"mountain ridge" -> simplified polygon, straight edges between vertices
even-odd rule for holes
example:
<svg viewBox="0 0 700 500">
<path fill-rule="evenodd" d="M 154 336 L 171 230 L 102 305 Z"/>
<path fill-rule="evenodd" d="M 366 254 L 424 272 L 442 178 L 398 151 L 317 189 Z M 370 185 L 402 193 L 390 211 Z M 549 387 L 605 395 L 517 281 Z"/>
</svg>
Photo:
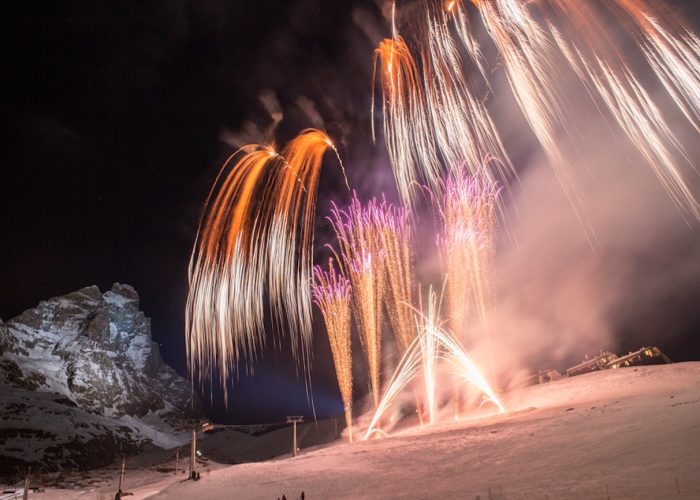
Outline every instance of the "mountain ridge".
<svg viewBox="0 0 700 500">
<path fill-rule="evenodd" d="M 187 441 L 189 435 L 174 431 L 184 419 L 202 416 L 201 403 L 188 382 L 162 360 L 158 345 L 152 340 L 150 319 L 139 309 L 139 296 L 132 286 L 116 283 L 103 294 L 97 286 L 89 286 L 65 295 L 51 298 L 7 321 L 0 321 L 0 462 L 2 469 L 17 471 L 23 467 L 33 466 L 48 470 L 100 467 L 112 462 L 120 453 L 136 453 L 145 447 L 175 447 Z"/>
</svg>

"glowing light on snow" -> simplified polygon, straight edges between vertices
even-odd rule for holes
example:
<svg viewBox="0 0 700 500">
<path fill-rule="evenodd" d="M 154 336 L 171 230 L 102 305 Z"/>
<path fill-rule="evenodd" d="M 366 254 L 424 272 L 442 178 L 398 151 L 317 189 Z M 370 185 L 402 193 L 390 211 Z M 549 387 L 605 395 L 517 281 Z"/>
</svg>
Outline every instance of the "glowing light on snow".
<svg viewBox="0 0 700 500">
<path fill-rule="evenodd" d="M 379 423 L 383 415 L 395 399 L 419 374 L 423 374 L 426 401 L 430 424 L 435 423 L 437 406 L 436 391 L 438 380 L 437 364 L 441 360 L 449 364 L 460 377 L 473 384 L 483 392 L 487 399 L 495 404 L 501 413 L 505 412 L 503 405 L 460 343 L 452 333 L 443 329 L 440 319 L 440 305 L 434 292 L 429 289 L 427 312 L 416 314 L 416 321 L 419 327 L 418 336 L 401 359 L 390 380 L 363 439 L 367 439 L 377 432 Z"/>
</svg>

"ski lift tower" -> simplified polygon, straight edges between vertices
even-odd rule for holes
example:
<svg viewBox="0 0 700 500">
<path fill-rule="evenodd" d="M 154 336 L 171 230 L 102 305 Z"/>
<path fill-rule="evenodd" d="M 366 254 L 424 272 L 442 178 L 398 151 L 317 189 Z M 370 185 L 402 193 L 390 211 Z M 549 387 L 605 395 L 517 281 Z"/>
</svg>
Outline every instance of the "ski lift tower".
<svg viewBox="0 0 700 500">
<path fill-rule="evenodd" d="M 201 431 L 205 432 L 212 429 L 213 425 L 208 420 L 198 419 L 186 419 L 180 427 L 176 429 L 178 431 L 191 430 L 190 464 L 189 469 L 189 479 L 193 480 L 197 480 L 196 467 L 196 446 L 197 432 Z"/>
<path fill-rule="evenodd" d="M 303 423 L 303 416 L 287 416 L 287 423 L 293 423 L 293 434 L 292 453 L 292 457 L 296 457 L 298 449 L 297 446 L 297 423 Z"/>
</svg>

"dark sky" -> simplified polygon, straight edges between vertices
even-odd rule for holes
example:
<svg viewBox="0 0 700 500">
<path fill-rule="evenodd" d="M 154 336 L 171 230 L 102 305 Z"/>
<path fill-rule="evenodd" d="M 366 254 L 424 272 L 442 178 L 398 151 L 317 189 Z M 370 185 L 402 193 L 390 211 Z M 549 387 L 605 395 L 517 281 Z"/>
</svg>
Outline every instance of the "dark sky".
<svg viewBox="0 0 700 500">
<path fill-rule="evenodd" d="M 237 130 L 251 117 L 265 126 L 269 118 L 257 98 L 264 89 L 275 92 L 283 108 L 291 107 L 302 94 L 316 101 L 346 161 L 363 161 L 361 149 L 346 151 L 343 144 L 359 133 L 366 145 L 370 111 L 369 94 L 373 46 L 355 25 L 347 2 L 293 1 L 202 1 L 22 3 L 6 20 L 13 37 L 4 79 L 10 86 L 3 112 L 8 128 L 2 187 L 2 277 L 0 283 L 0 317 L 6 320 L 44 299 L 96 283 L 103 291 L 116 281 L 133 285 L 140 295 L 142 308 L 152 319 L 153 335 L 160 344 L 164 359 L 185 373 L 183 314 L 187 288 L 187 265 L 203 201 L 224 157 L 233 149 L 219 140 L 223 129 Z M 292 109 L 276 133 L 281 143 L 312 123 Z M 322 182 L 326 194 L 341 186 L 335 176 Z M 256 370 L 262 386 L 272 388 L 264 366 Z M 381 17 L 373 1 L 363 2 L 371 16 Z M 290 391 L 267 391 L 266 400 L 275 400 Z M 304 398 L 290 413 L 307 412 Z M 335 398 L 332 380 L 325 384 Z"/>
<path fill-rule="evenodd" d="M 153 333 L 166 360 L 184 374 L 183 308 L 187 292 L 186 269 L 202 204 L 221 163 L 233 147 L 220 141 L 222 130 L 238 131 L 251 119 L 262 129 L 270 120 L 258 97 L 265 89 L 275 92 L 285 116 L 275 136 L 281 144 L 312 122 L 297 104 L 301 95 L 313 101 L 341 152 L 352 184 L 362 192 L 394 190 L 383 149 L 369 140 L 372 43 L 352 19 L 358 9 L 382 29 L 387 29 L 374 0 L 347 1 L 309 0 L 275 1 L 174 0 L 137 2 L 20 2 L 6 19 L 9 59 L 4 63 L 5 99 L 3 113 L 8 132 L 3 159 L 0 203 L 2 215 L 0 317 L 6 320 L 44 299 L 96 283 L 103 291 L 116 281 L 133 285 L 140 294 L 143 311 L 152 318 Z M 285 356 L 272 351 L 258 367 L 255 380 L 244 380 L 235 392 L 233 416 L 239 420 L 274 420 L 287 413 L 307 413 L 301 382 L 279 375 L 292 369 Z M 681 333 L 674 341 L 671 354 L 683 359 L 699 359 L 697 308 L 699 295 L 682 296 L 664 305 L 692 318 L 676 326 Z M 329 352 L 322 334 L 317 336 L 316 400 L 321 413 L 340 412 L 335 385 L 326 362 Z M 319 212 L 322 216 L 329 199 L 348 199 L 336 174 L 322 179 Z M 677 3 L 694 26 L 698 18 L 698 7 L 691 1 Z"/>
</svg>

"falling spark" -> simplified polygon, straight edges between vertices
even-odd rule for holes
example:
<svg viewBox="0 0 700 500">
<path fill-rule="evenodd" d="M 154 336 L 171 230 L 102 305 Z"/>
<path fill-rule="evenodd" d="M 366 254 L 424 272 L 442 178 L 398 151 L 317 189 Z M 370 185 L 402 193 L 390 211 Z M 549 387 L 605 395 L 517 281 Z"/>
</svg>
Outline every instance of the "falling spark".
<svg viewBox="0 0 700 500">
<path fill-rule="evenodd" d="M 314 266 L 314 275 L 315 279 L 312 285 L 312 295 L 323 315 L 330 345 L 342 400 L 344 405 L 344 411 L 350 442 L 352 442 L 352 392 L 353 388 L 352 373 L 351 326 L 350 307 L 351 291 L 350 282 L 341 274 L 337 273 L 333 261 L 329 258 L 328 271 L 319 266 Z"/>
<path fill-rule="evenodd" d="M 468 168 L 472 174 L 486 175 L 492 177 L 494 173 L 488 167 L 494 166 L 497 173 L 503 178 L 515 173 L 496 128 L 484 103 L 477 98 L 475 92 L 467 83 L 461 56 L 450 32 L 449 20 L 456 17 L 458 26 L 467 23 L 461 10 L 448 17 L 441 9 L 431 9 L 426 3 L 425 27 L 416 34 L 420 48 L 425 97 L 430 115 L 431 124 L 434 129 L 435 148 L 440 154 L 444 167 L 439 176 L 444 177 L 444 172 L 456 172 Z M 477 62 L 482 59 L 477 45 L 471 45 L 469 53 L 471 60 Z M 439 190 L 439 179 L 428 179 L 430 189 Z M 422 134 L 423 131 L 414 129 L 414 133 Z"/>
<path fill-rule="evenodd" d="M 279 155 L 268 147 L 250 146 L 234 153 L 223 166 L 209 194 L 190 261 L 189 272 L 190 287 L 186 309 L 186 342 L 189 368 L 192 380 L 198 375 L 201 384 L 213 380 L 217 370 L 227 404 L 228 400 L 227 384 L 240 359 L 253 360 L 265 342 L 264 299 L 267 290 L 274 328 L 280 332 L 285 326 L 290 332 L 292 353 L 308 375 L 310 359 L 312 310 L 309 286 L 311 279 L 311 255 L 316 194 L 323 156 L 330 146 L 328 137 L 318 130 L 307 129 L 291 141 Z"/>
<path fill-rule="evenodd" d="M 674 19 L 673 13 L 669 12 L 667 8 L 662 10 L 663 4 L 652 3 L 647 0 L 617 0 L 617 5 L 637 23 L 625 23 L 625 26 L 637 40 L 648 62 L 680 109 L 696 130 L 700 133 L 700 41 L 696 35 Z"/>
<path fill-rule="evenodd" d="M 375 52 L 375 73 L 378 59 L 381 67 L 380 75 L 383 103 L 385 141 L 402 200 L 408 206 L 415 206 L 418 186 L 427 185 L 431 191 L 439 192 L 441 179 L 445 171 L 459 170 L 465 165 L 480 166 L 490 161 L 501 176 L 513 174 L 514 170 L 494 124 L 483 102 L 477 99 L 465 80 L 461 56 L 450 35 L 449 20 L 453 17 L 458 20 L 460 34 L 469 40 L 470 56 L 484 74 L 483 59 L 477 44 L 467 33 L 465 15 L 461 8 L 452 13 L 456 3 L 451 1 L 446 12 L 426 6 L 427 26 L 413 34 L 417 41 L 419 58 L 415 59 L 406 42 L 392 26 L 392 38 L 382 41 Z"/>
<path fill-rule="evenodd" d="M 652 170 L 678 207 L 689 212 L 696 218 L 700 218 L 700 208 L 676 160 L 677 156 L 691 163 L 680 143 L 647 90 L 619 52 L 612 50 L 614 39 L 604 31 L 596 37 L 570 35 L 586 32 L 603 23 L 600 11 L 587 3 L 560 0 L 550 3 L 557 19 L 565 19 L 570 23 L 566 32 L 569 36 L 566 40 L 552 19 L 547 22 L 558 48 L 591 95 L 598 98 Z M 615 12 L 622 26 L 632 26 L 632 31 L 650 65 L 682 112 L 694 127 L 698 128 L 697 118 L 692 107 L 700 101 L 700 74 L 697 69 L 700 61 L 697 40 L 692 34 L 679 28 L 685 39 L 676 37 L 647 14 L 649 6 L 641 0 L 619 0 L 611 4 L 623 7 Z"/>
<path fill-rule="evenodd" d="M 484 80 L 488 83 L 488 78 L 483 54 L 480 45 L 470 30 L 467 14 L 467 10 L 463 8 L 459 0 L 455 0 L 453 7 L 449 10 L 453 15 L 456 31 L 463 44 L 466 49 L 468 57 L 477 67 Z"/>
<path fill-rule="evenodd" d="M 567 166 L 557 133 L 560 128 L 569 134 L 563 101 L 563 97 L 559 93 L 556 78 L 560 73 L 553 56 L 553 42 L 529 12 L 527 2 L 520 0 L 493 0 L 476 3 L 487 31 L 497 48 L 503 60 L 503 65 L 511 90 L 531 129 L 537 138 L 560 184 L 589 240 L 593 234 L 592 228 L 584 221 L 582 212 L 582 201 Z"/>
<path fill-rule="evenodd" d="M 592 230 L 583 219 L 580 198 L 556 133 L 560 130 L 575 142 L 575 133 L 566 100 L 558 91 L 565 68 L 558 63 L 562 55 L 596 102 L 603 105 L 652 169 L 675 203 L 696 218 L 700 218 L 700 208 L 673 156 L 678 155 L 690 163 L 678 140 L 626 59 L 615 49 L 617 45 L 605 27 L 605 19 L 597 3 L 574 0 L 542 0 L 535 2 L 520 0 L 489 0 L 476 3 L 487 31 L 499 50 L 512 92 L 544 151 L 561 185 L 585 230 L 592 236 Z M 697 130 L 700 99 L 699 40 L 687 29 L 675 25 L 677 35 L 662 25 L 659 14 L 654 15 L 650 3 L 644 0 L 613 0 L 599 4 L 606 6 L 619 24 L 631 31 L 651 67 L 688 120 Z"/>
<path fill-rule="evenodd" d="M 411 206 L 415 203 L 422 184 L 436 187 L 440 174 L 440 165 L 437 154 L 428 104 L 422 86 L 422 78 L 418 65 L 405 41 L 400 35 L 396 34 L 392 39 L 386 39 L 381 42 L 375 52 L 375 73 L 378 61 L 380 65 L 380 79 L 382 91 L 382 104 L 384 120 L 384 132 L 387 151 L 391 162 L 398 188 L 404 204 Z M 372 118 L 372 134 L 375 138 L 374 122 Z"/>
<path fill-rule="evenodd" d="M 645 0 L 613 0 L 597 3 L 574 0 L 487 0 L 473 2 L 498 52 L 513 95 L 544 152 L 591 245 L 595 246 L 595 232 L 585 217 L 584 200 L 563 147 L 564 138 L 577 148 L 582 148 L 569 96 L 561 90 L 572 71 L 583 82 L 595 104 L 609 113 L 679 207 L 696 218 L 700 218 L 700 208 L 678 160 L 693 164 L 628 59 L 620 53 L 605 20 L 611 15 L 631 35 L 655 75 L 692 126 L 700 132 L 700 40 L 664 9 L 662 4 Z M 470 60 L 488 84 L 489 76 L 480 48 L 469 28 L 466 9 L 459 0 L 448 1 L 426 2 L 426 13 L 409 34 L 415 45 L 413 49 L 399 33 L 392 14 L 392 37 L 379 43 L 374 61 L 380 60 L 385 140 L 402 201 L 411 207 L 415 206 L 418 186 L 424 185 L 440 196 L 440 178 L 444 171 L 452 172 L 461 165 L 477 166 L 492 158 L 501 178 L 514 171 L 487 108 L 464 79 L 469 70 L 454 41 L 459 38 Z M 495 172 L 481 168 L 470 173 L 495 176 Z"/>
</svg>

